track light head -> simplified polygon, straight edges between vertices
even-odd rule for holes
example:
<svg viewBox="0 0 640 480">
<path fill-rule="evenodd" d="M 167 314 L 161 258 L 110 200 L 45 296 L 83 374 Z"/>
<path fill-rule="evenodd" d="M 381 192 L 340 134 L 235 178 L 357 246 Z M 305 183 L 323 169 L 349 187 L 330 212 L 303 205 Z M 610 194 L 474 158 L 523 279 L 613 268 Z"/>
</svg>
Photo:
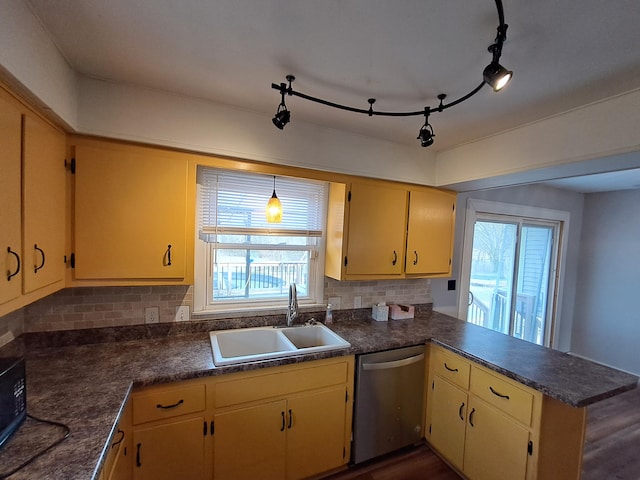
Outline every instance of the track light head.
<svg viewBox="0 0 640 480">
<path fill-rule="evenodd" d="M 496 92 L 502 90 L 509 82 L 513 76 L 513 72 L 508 70 L 496 61 L 492 61 L 483 71 L 483 80 Z"/>
<path fill-rule="evenodd" d="M 419 139 L 422 147 L 429 147 L 434 143 L 434 139 L 435 135 L 433 131 L 433 127 L 429 124 L 428 120 L 429 116 L 429 107 L 425 107 L 425 121 L 424 125 L 420 128 L 419 133 L 417 139 Z"/>
<path fill-rule="evenodd" d="M 277 112 L 272 120 L 273 123 L 278 129 L 283 130 L 286 124 L 290 122 L 290 112 L 286 108 L 282 109 L 279 107 Z"/>
</svg>

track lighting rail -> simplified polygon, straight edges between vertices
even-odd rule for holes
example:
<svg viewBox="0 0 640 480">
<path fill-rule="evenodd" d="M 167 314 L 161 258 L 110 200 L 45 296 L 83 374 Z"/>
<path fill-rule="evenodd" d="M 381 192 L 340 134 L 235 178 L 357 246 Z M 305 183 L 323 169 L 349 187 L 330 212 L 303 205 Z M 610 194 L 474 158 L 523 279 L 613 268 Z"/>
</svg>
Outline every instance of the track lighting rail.
<svg viewBox="0 0 640 480">
<path fill-rule="evenodd" d="M 290 113 L 285 103 L 285 95 L 298 97 L 316 103 L 338 109 L 370 116 L 404 117 L 415 116 L 425 116 L 425 124 L 421 127 L 418 137 L 421 141 L 421 146 L 426 147 L 432 145 L 434 136 L 433 129 L 428 121 L 430 114 L 444 111 L 467 100 L 479 92 L 485 84 L 490 85 L 495 92 L 500 91 L 512 79 L 513 73 L 499 64 L 503 45 L 506 40 L 506 33 L 508 25 L 504 23 L 504 12 L 501 0 L 495 0 L 499 22 L 497 33 L 494 43 L 487 48 L 492 55 L 492 62 L 483 70 L 483 81 L 475 88 L 465 95 L 455 100 L 445 104 L 446 94 L 442 93 L 438 95 L 439 105 L 434 107 L 427 106 L 420 110 L 414 111 L 382 111 L 373 109 L 376 99 L 368 98 L 369 108 L 367 109 L 349 106 L 316 97 L 294 90 L 292 84 L 295 78 L 292 74 L 285 77 L 288 83 L 272 84 L 272 88 L 279 91 L 281 95 L 281 102 L 278 106 L 276 114 L 272 121 L 276 127 L 282 130 L 290 120 Z"/>
</svg>

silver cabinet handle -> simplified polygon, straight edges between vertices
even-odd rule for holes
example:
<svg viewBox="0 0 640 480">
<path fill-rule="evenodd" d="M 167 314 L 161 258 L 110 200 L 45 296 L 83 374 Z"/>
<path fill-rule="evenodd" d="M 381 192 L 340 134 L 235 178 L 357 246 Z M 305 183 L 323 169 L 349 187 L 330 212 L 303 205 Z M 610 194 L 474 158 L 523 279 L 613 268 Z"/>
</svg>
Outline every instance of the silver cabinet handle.
<svg viewBox="0 0 640 480">
<path fill-rule="evenodd" d="M 418 354 L 420 355 L 413 356 L 398 360 L 388 362 L 374 363 L 362 363 L 362 370 L 377 370 L 390 369 L 405 366 L 419 362 L 424 359 L 424 354 Z"/>
</svg>

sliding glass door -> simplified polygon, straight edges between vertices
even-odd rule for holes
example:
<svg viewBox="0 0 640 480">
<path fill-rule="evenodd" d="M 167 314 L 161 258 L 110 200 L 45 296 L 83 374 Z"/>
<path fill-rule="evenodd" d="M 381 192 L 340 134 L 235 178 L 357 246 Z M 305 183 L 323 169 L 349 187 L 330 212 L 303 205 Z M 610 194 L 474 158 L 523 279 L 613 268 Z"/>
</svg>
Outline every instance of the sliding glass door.
<svg viewBox="0 0 640 480">
<path fill-rule="evenodd" d="M 549 298 L 553 299 L 555 280 L 556 249 L 559 232 L 559 223 L 507 216 L 478 214 L 473 227 L 473 233 L 469 278 L 467 321 L 531 342 L 542 345 L 549 344 L 549 326 L 552 310 Z"/>
</svg>

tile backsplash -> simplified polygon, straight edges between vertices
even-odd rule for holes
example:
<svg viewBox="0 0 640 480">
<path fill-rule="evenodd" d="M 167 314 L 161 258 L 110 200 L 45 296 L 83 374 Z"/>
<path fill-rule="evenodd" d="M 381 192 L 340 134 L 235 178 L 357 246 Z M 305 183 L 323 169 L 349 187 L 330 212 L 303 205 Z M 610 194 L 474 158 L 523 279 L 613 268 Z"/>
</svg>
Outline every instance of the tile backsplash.
<svg viewBox="0 0 640 480">
<path fill-rule="evenodd" d="M 71 288 L 60 291 L 12 313 L 0 318 L 0 345 L 24 332 L 52 331 L 143 324 L 145 307 L 159 307 L 160 322 L 174 322 L 176 306 L 185 305 L 192 311 L 193 301 L 193 286 L 137 286 L 135 287 L 93 287 Z M 333 302 L 335 309 L 369 308 L 380 302 L 395 303 L 421 304 L 431 302 L 431 285 L 429 279 L 383 280 L 373 281 L 336 281 L 325 277 L 324 303 Z"/>
</svg>

